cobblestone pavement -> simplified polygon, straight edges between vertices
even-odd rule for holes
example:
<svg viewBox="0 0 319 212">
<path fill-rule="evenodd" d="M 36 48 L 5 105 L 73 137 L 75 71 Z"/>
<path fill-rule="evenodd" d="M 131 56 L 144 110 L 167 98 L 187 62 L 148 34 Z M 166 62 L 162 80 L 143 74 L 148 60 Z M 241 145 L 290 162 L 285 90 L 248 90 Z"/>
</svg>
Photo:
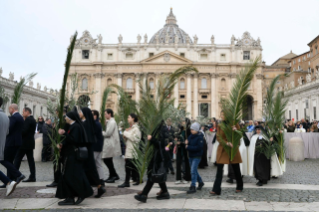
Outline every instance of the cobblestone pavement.
<svg viewBox="0 0 319 212">
<path fill-rule="evenodd" d="M 35 211 L 48 212 L 74 212 L 72 211 L 79 212 L 212 212 L 210 211 L 219 212 L 229 212 L 225 210 L 198 210 L 186 209 L 188 210 L 182 209 L 46 209 L 44 210 L 37 210 Z M 34 212 L 34 210 L 0 210 L 0 211 L 11 212 Z M 250 211 L 246 210 L 245 212 L 258 212 L 256 211 Z"/>
<path fill-rule="evenodd" d="M 291 184 L 304 184 L 319 185 L 319 179 L 318 181 L 319 171 L 319 159 L 308 159 L 301 162 L 295 162 L 287 161 L 287 166 L 286 171 L 283 176 L 281 176 L 277 179 L 272 179 L 270 183 Z M 52 162 L 36 162 L 36 176 L 38 182 L 51 181 L 53 180 L 53 169 Z M 213 164 L 209 164 L 209 166 L 205 169 L 200 169 L 199 172 L 204 182 L 213 182 L 216 174 L 216 168 Z M 125 175 L 124 164 L 124 159 L 119 157 L 114 158 L 115 168 L 123 181 Z M 27 176 L 30 174 L 28 165 L 27 161 L 23 161 L 21 165 L 21 172 Z M 252 177 L 243 177 L 244 183 L 255 183 L 256 179 Z M 169 173 L 168 178 L 168 182 L 174 182 L 176 177 L 170 174 Z M 6 173 L 5 168 L 0 164 L 0 170 Z M 108 171 L 109 170 L 105 169 L 106 176 L 108 176 Z M 227 180 L 224 176 L 223 182 Z"/>
<path fill-rule="evenodd" d="M 5 196 L 5 190 L 1 191 L 0 192 L 0 199 L 4 198 L 8 199 L 17 198 L 55 198 L 55 188 L 48 188 L 54 191 L 53 193 L 40 193 L 36 191 L 43 189 L 49 190 L 45 187 L 41 187 L 35 186 L 37 187 L 17 187 L 14 193 L 8 197 Z M 102 196 L 107 197 L 116 196 L 120 195 L 133 194 L 137 193 L 139 190 L 130 189 L 126 188 L 124 189 L 111 186 L 106 186 L 106 188 L 107 192 Z M 94 189 L 94 195 L 97 193 L 96 188 L 92 188 Z M 93 199 L 93 196 L 89 197 Z"/>
<path fill-rule="evenodd" d="M 277 189 L 255 188 L 251 188 L 245 189 L 240 193 L 235 193 L 235 188 L 223 188 L 222 195 L 218 196 L 213 196 L 208 193 L 211 191 L 211 188 L 204 188 L 200 191 L 193 194 L 186 194 L 187 188 L 182 188 L 184 187 L 179 188 L 173 187 L 175 188 L 168 188 L 181 191 L 186 191 L 182 194 L 176 194 L 171 196 L 172 199 L 208 199 L 231 200 L 242 200 L 246 202 L 256 201 L 261 202 L 259 201 L 274 202 L 319 202 L 319 191 L 300 190 L 284 189 Z"/>
</svg>

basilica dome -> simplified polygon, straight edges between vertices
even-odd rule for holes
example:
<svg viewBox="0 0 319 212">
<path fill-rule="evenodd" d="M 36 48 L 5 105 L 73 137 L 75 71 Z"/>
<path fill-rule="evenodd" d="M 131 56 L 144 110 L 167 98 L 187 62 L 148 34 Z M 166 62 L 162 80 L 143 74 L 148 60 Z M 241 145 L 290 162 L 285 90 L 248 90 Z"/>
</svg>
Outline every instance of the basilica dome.
<svg viewBox="0 0 319 212">
<path fill-rule="evenodd" d="M 189 35 L 176 24 L 177 22 L 175 15 L 173 14 L 172 7 L 168 16 L 167 15 L 166 23 L 163 28 L 158 31 L 150 40 L 149 44 L 163 43 L 167 43 L 171 44 L 174 43 L 185 44 L 187 43 L 187 39 L 189 39 L 189 43 L 193 43 L 192 40 Z M 178 42 L 174 41 L 178 38 Z"/>
</svg>

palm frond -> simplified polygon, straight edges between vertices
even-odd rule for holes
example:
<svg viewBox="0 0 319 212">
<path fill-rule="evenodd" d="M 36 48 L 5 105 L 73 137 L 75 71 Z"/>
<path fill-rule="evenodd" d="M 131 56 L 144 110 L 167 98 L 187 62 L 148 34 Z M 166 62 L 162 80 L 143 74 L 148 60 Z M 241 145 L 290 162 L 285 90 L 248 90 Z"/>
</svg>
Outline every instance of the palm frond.
<svg viewBox="0 0 319 212">
<path fill-rule="evenodd" d="M 260 57 L 258 57 L 253 61 L 252 61 L 246 65 L 245 69 L 241 70 L 239 74 L 236 78 L 236 80 L 227 99 L 223 99 L 222 104 L 222 109 L 224 113 L 225 118 L 225 122 L 221 122 L 221 127 L 225 134 L 228 142 L 232 142 L 233 148 L 228 147 L 222 137 L 218 138 L 221 143 L 228 154 L 230 158 L 230 161 L 232 161 L 236 155 L 243 132 L 236 130 L 235 132 L 232 128 L 232 126 L 237 125 L 241 121 L 243 112 L 242 110 L 242 106 L 247 94 L 248 89 L 260 62 Z"/>
<path fill-rule="evenodd" d="M 119 118 L 119 122 L 122 122 L 124 128 L 128 128 L 129 126 L 127 119 L 128 115 L 132 113 L 137 113 L 137 104 L 125 91 L 122 87 L 115 84 L 113 84 L 109 86 L 112 87 L 116 89 L 117 90 L 118 98 L 118 103 L 117 107 L 118 107 L 117 115 Z"/>
<path fill-rule="evenodd" d="M 9 97 L 7 93 L 6 94 L 5 90 L 1 85 L 0 83 L 0 96 L 3 100 L 2 108 L 4 112 L 5 111 L 7 102 L 9 102 Z"/>
<path fill-rule="evenodd" d="M 109 87 L 105 88 L 105 89 L 103 93 L 101 106 L 100 113 L 101 117 L 101 121 L 102 129 L 105 129 L 105 125 L 106 121 L 105 119 L 104 112 L 106 108 L 105 105 L 106 107 L 106 102 L 108 97 L 112 90 L 110 87 Z"/>
<path fill-rule="evenodd" d="M 58 129 L 63 129 L 64 125 L 63 116 L 63 112 L 66 99 L 66 88 L 69 71 L 72 58 L 73 51 L 75 44 L 77 36 L 77 32 L 75 32 L 75 33 L 69 47 L 68 47 L 67 51 L 67 55 L 65 64 L 65 68 L 62 86 L 60 94 L 60 98 L 57 107 L 58 105 L 58 117 L 56 117 L 57 121 L 55 126 L 55 130 L 58 131 Z M 59 149 L 58 149 L 56 144 L 60 144 L 63 138 L 58 132 L 55 137 L 49 139 L 52 141 L 52 146 L 54 149 L 54 163 L 55 163 L 59 160 L 60 156 L 60 154 Z"/>
<path fill-rule="evenodd" d="M 19 105 L 22 92 L 25 85 L 37 75 L 37 73 L 31 73 L 20 80 L 15 87 L 14 90 L 11 101 L 11 103 L 15 103 L 15 104 Z"/>
</svg>

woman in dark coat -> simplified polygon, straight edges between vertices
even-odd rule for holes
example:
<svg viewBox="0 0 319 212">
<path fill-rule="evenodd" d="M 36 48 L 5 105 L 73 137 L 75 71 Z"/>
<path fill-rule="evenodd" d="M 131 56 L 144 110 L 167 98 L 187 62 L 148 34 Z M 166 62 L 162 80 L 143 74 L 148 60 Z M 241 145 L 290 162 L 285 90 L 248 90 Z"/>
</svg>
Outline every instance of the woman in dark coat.
<svg viewBox="0 0 319 212">
<path fill-rule="evenodd" d="M 70 125 L 69 129 L 66 133 L 63 129 L 59 129 L 59 135 L 65 135 L 65 138 L 61 144 L 57 144 L 57 146 L 60 150 L 64 158 L 63 165 L 62 175 L 58 184 L 56 194 L 57 198 L 66 199 L 58 203 L 60 205 L 70 205 L 79 204 L 86 198 L 92 195 L 93 191 L 85 174 L 82 166 L 82 162 L 76 158 L 76 151 L 78 147 L 83 147 L 87 141 L 85 131 L 80 119 L 77 113 L 73 112 L 68 112 L 65 118 L 66 123 Z M 74 197 L 78 197 L 77 202 L 74 201 Z"/>
<path fill-rule="evenodd" d="M 207 149 L 208 149 L 207 145 L 207 141 L 205 135 L 205 130 L 209 130 L 204 128 L 206 127 L 204 126 L 202 126 L 200 132 L 204 135 L 203 137 L 204 141 L 203 146 L 203 152 L 200 163 L 199 162 L 198 168 L 203 169 L 205 169 L 205 167 L 208 167 L 207 154 Z"/>
<path fill-rule="evenodd" d="M 163 138 L 162 133 L 160 133 L 160 131 L 165 124 L 163 120 L 160 125 L 154 131 L 152 134 L 147 136 L 148 140 L 150 141 L 154 148 L 154 152 L 153 157 L 149 165 L 148 170 L 148 179 L 144 188 L 143 191 L 138 193 L 139 194 L 134 197 L 138 201 L 146 203 L 148 194 L 152 188 L 154 184 L 152 180 L 152 178 L 153 166 L 160 167 L 160 163 L 161 165 L 163 158 L 164 160 L 164 171 L 167 170 L 168 164 L 169 166 L 170 157 L 169 152 L 165 151 L 165 142 Z M 161 182 L 163 183 L 159 183 L 161 190 L 158 194 L 157 196 L 157 200 L 170 199 L 170 196 L 167 189 L 166 182 Z"/>
<path fill-rule="evenodd" d="M 94 153 L 93 148 L 94 144 L 97 142 L 96 135 L 97 130 L 96 129 L 95 130 L 96 126 L 91 109 L 84 107 L 86 108 L 81 108 L 78 112 L 83 124 L 88 140 L 89 141 L 85 144 L 88 150 L 88 160 L 84 161 L 83 165 L 85 173 L 91 185 L 97 186 L 98 190 L 98 194 L 94 197 L 96 198 L 100 198 L 106 191 L 102 184 L 100 180 L 100 176 L 98 174 L 94 157 Z"/>
</svg>

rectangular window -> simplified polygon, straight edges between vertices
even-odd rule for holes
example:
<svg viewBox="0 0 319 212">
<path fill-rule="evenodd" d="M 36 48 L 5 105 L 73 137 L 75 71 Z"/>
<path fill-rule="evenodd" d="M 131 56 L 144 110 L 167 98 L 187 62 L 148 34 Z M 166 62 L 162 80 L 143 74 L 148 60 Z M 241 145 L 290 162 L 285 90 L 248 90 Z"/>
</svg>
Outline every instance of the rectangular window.
<svg viewBox="0 0 319 212">
<path fill-rule="evenodd" d="M 291 121 L 291 110 L 289 110 L 289 118 Z"/>
<path fill-rule="evenodd" d="M 180 98 L 183 99 L 185 98 L 185 95 L 180 95 Z"/>
<path fill-rule="evenodd" d="M 182 57 L 185 57 L 185 53 L 180 53 L 181 58 Z"/>
<path fill-rule="evenodd" d="M 313 112 L 315 121 L 317 119 L 316 114 L 316 107 L 313 107 Z"/>
<path fill-rule="evenodd" d="M 298 108 L 296 111 L 296 119 L 298 122 Z"/>
<path fill-rule="evenodd" d="M 306 106 L 306 109 L 308 109 L 309 105 L 309 103 L 307 99 L 305 102 Z"/>
<path fill-rule="evenodd" d="M 207 60 L 208 56 L 207 54 L 200 54 L 200 59 L 203 60 Z"/>
<path fill-rule="evenodd" d="M 154 55 L 154 53 L 149 53 L 149 57 L 155 56 Z"/>
<path fill-rule="evenodd" d="M 113 54 L 112 53 L 108 53 L 107 58 L 109 60 L 113 60 Z"/>
<path fill-rule="evenodd" d="M 243 58 L 243 60 L 250 60 L 250 51 L 244 51 Z"/>
<path fill-rule="evenodd" d="M 89 50 L 82 50 L 82 59 L 89 59 Z"/>
<path fill-rule="evenodd" d="M 220 61 L 226 61 L 226 54 L 221 54 L 220 57 Z"/>
<path fill-rule="evenodd" d="M 126 55 L 126 59 L 131 60 L 133 59 L 133 54 L 131 53 L 127 53 Z"/>
<path fill-rule="evenodd" d="M 202 99 L 207 99 L 207 95 L 202 95 Z"/>
</svg>

